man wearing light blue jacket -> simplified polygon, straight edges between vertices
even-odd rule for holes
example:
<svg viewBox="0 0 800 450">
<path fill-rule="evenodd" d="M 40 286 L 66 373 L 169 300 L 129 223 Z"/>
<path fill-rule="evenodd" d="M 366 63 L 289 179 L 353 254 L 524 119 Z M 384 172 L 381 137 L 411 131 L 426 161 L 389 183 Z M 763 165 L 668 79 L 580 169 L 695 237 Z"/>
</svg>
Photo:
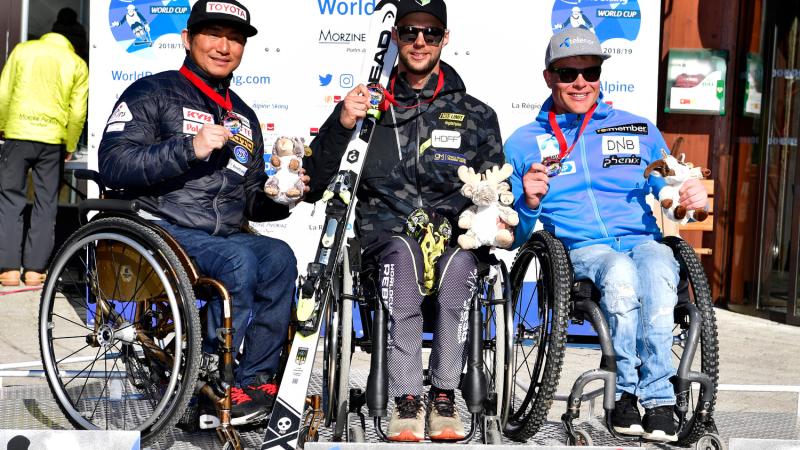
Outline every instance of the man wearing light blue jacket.
<svg viewBox="0 0 800 450">
<path fill-rule="evenodd" d="M 534 122 L 518 129 L 505 144 L 506 160 L 515 167 L 511 180 L 520 223 L 515 232 L 517 246 L 529 239 L 537 221 L 560 239 L 568 249 L 576 279 L 591 279 L 601 292 L 601 307 L 611 329 L 613 345 L 617 358 L 617 397 L 611 423 L 617 432 L 662 441 L 676 441 L 673 408 L 675 397 L 669 378 L 674 374 L 671 359 L 673 309 L 677 301 L 676 287 L 679 280 L 679 267 L 669 247 L 657 242 L 662 236 L 645 198 L 650 193 L 657 194 L 663 186 L 663 180 L 652 176 L 649 182 L 643 175 L 646 165 L 662 157 L 662 150 L 669 150 L 658 129 L 646 119 L 611 107 L 602 101 L 600 90 L 601 65 L 608 55 L 603 53 L 597 38 L 589 29 L 573 28 L 552 36 L 546 52 L 544 78 L 552 92 Z M 691 209 L 702 209 L 707 204 L 707 193 L 698 179 L 684 184 L 680 194 L 680 204 Z M 644 422 L 640 418 L 637 401 L 645 408 Z"/>
</svg>

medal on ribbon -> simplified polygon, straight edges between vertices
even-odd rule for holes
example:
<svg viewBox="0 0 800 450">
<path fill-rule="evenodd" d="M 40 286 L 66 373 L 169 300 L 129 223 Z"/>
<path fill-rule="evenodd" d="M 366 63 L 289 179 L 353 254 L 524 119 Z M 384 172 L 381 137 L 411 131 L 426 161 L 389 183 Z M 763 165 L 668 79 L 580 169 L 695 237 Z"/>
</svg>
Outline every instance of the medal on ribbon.
<svg viewBox="0 0 800 450">
<path fill-rule="evenodd" d="M 240 118 L 236 114 L 231 111 L 225 113 L 222 119 L 222 125 L 227 129 L 234 135 L 238 134 L 241 129 L 242 125 Z"/>
<path fill-rule="evenodd" d="M 384 90 L 383 87 L 377 84 L 371 84 L 367 87 L 370 95 L 369 98 L 370 107 L 366 114 L 373 117 L 379 120 L 381 115 L 382 111 L 386 110 Z"/>
<path fill-rule="evenodd" d="M 548 177 L 554 177 L 558 175 L 561 171 L 562 165 L 561 160 L 556 157 L 547 157 L 542 160 L 542 165 L 546 166 L 546 173 Z"/>
</svg>

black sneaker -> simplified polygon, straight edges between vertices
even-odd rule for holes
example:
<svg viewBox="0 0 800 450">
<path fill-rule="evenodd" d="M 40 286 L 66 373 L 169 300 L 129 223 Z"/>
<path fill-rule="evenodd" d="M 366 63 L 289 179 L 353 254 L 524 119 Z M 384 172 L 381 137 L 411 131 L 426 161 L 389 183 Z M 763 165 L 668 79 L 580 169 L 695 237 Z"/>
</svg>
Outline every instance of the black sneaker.
<svg viewBox="0 0 800 450">
<path fill-rule="evenodd" d="M 677 440 L 675 423 L 672 405 L 667 405 L 646 409 L 643 421 L 644 425 L 644 434 L 641 436 L 645 439 L 664 442 L 676 442 Z"/>
<path fill-rule="evenodd" d="M 611 414 L 611 422 L 614 429 L 617 433 L 630 436 L 641 436 L 644 432 L 639 411 L 637 406 L 638 398 L 634 395 L 627 392 L 623 392 L 621 398 L 615 402 L 615 407 Z"/>
<path fill-rule="evenodd" d="M 238 426 L 253 423 L 262 419 L 267 414 L 261 403 L 249 395 L 244 389 L 237 387 L 232 387 L 231 392 L 231 424 Z"/>
<path fill-rule="evenodd" d="M 252 384 L 245 387 L 245 392 L 254 399 L 260 399 L 265 408 L 268 413 L 271 412 L 273 406 L 278 392 L 278 386 L 277 379 L 274 377 L 266 375 L 257 375 Z"/>
</svg>

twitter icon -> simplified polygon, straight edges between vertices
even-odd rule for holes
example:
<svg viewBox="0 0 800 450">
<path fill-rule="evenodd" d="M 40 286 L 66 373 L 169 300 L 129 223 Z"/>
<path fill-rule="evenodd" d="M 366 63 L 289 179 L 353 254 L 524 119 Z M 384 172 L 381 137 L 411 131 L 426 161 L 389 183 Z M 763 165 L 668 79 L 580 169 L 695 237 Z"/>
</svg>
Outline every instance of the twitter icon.
<svg viewBox="0 0 800 450">
<path fill-rule="evenodd" d="M 319 75 L 320 86 L 327 86 L 331 83 L 332 79 L 332 74 L 328 74 L 324 75 Z"/>
</svg>

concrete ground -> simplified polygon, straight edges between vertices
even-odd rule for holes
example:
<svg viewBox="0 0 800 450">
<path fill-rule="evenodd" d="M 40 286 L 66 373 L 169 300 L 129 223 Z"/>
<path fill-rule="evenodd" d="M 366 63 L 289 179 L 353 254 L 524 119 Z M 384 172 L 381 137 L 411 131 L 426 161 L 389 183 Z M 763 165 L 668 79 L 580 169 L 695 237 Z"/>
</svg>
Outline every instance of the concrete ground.
<svg viewBox="0 0 800 450">
<path fill-rule="evenodd" d="M 797 432 L 792 436 L 783 435 L 783 439 L 800 439 L 800 419 L 797 414 L 800 403 L 797 392 L 756 392 L 724 390 L 731 385 L 761 385 L 750 390 L 769 389 L 778 386 L 797 390 L 800 386 L 800 328 L 781 324 L 754 317 L 716 309 L 720 348 L 720 383 L 723 389 L 719 392 L 716 410 L 726 414 L 739 414 L 744 418 L 747 414 L 762 413 L 764 418 L 777 413 L 784 417 L 794 417 Z M 38 325 L 39 290 L 17 292 L 26 288 L 1 287 L 0 293 L 0 365 L 39 360 Z M 580 373 L 599 364 L 599 352 L 590 349 L 570 348 L 563 369 L 558 394 L 567 394 L 572 383 Z M 0 381 L 0 400 L 4 391 L 29 385 L 44 386 L 44 379 L 4 377 Z M 366 370 L 368 366 L 368 354 L 355 354 L 353 366 L 354 370 Z M 554 402 L 549 419 L 556 421 L 566 408 L 564 402 Z M 601 399 L 597 400 L 595 414 L 601 410 Z M 587 390 L 592 390 L 601 386 L 591 384 Z M 761 438 L 770 437 L 768 428 Z M 48 392 L 41 388 L 34 392 Z M 588 412 L 587 401 L 583 409 Z M 582 419 L 590 415 L 582 413 Z"/>
</svg>

